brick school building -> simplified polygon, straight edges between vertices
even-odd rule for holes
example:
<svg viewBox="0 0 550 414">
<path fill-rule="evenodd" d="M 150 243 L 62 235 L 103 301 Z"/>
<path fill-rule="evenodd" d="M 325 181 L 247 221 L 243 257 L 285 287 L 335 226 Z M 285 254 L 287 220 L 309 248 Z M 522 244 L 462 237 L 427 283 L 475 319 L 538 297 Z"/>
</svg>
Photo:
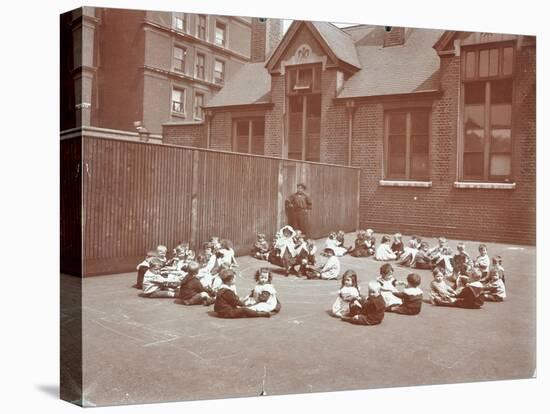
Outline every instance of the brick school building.
<svg viewBox="0 0 550 414">
<path fill-rule="evenodd" d="M 339 28 L 329 23 L 294 21 L 274 50 L 268 51 L 265 40 L 252 42 L 252 61 L 242 66 L 204 108 L 205 120 L 201 125 L 163 124 L 163 139 L 165 143 L 360 167 L 360 227 L 387 233 L 399 232 L 424 236 L 445 236 L 457 239 L 535 244 L 536 233 L 536 41 L 530 36 L 417 29 L 361 25 Z M 269 39 L 269 20 L 253 19 L 253 35 Z"/>
</svg>

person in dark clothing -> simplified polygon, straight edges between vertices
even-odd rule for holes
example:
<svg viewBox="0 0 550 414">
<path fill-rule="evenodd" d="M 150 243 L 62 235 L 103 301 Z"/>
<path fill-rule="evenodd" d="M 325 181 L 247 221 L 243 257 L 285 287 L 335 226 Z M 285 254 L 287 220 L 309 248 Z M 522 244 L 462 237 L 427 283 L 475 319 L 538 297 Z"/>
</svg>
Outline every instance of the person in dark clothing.
<svg viewBox="0 0 550 414">
<path fill-rule="evenodd" d="M 453 305 L 460 308 L 473 309 L 479 309 L 483 306 L 484 302 L 483 294 L 483 288 L 479 282 L 475 282 L 465 286 L 465 287 L 460 290 L 456 297 L 456 301 Z"/>
<path fill-rule="evenodd" d="M 310 237 L 309 220 L 309 213 L 312 208 L 312 203 L 310 197 L 305 192 L 306 188 L 305 184 L 301 183 L 297 185 L 297 192 L 289 196 L 285 203 L 285 207 L 289 225 L 296 230 L 301 230 L 304 235 Z"/>
<path fill-rule="evenodd" d="M 418 287 L 421 282 L 421 276 L 415 273 L 410 273 L 407 277 L 407 287 L 401 292 L 393 292 L 393 295 L 401 299 L 403 304 L 393 306 L 388 309 L 389 311 L 405 315 L 416 315 L 420 313 L 421 309 L 423 294 L 422 290 Z"/>
<path fill-rule="evenodd" d="M 188 265 L 187 274 L 182 281 L 180 287 L 178 303 L 185 305 L 195 305 L 202 304 L 206 306 L 213 304 L 215 294 L 212 288 L 204 287 L 196 276 L 197 276 L 200 267 L 197 262 L 191 261 Z"/>
<path fill-rule="evenodd" d="M 214 305 L 214 310 L 219 318 L 237 318 L 260 317 L 269 317 L 271 316 L 270 312 L 256 311 L 246 307 L 236 294 L 234 285 L 235 275 L 234 271 L 230 269 L 225 269 L 220 272 L 220 277 L 223 283 L 217 291 L 216 298 Z"/>
<path fill-rule="evenodd" d="M 380 285 L 376 282 L 370 282 L 368 285 L 368 298 L 361 298 L 360 302 L 360 306 L 353 304 L 350 305 L 350 315 L 342 317 L 342 319 L 353 324 L 362 325 L 377 325 L 381 323 L 384 317 L 385 309 L 385 302 L 380 292 Z"/>
</svg>

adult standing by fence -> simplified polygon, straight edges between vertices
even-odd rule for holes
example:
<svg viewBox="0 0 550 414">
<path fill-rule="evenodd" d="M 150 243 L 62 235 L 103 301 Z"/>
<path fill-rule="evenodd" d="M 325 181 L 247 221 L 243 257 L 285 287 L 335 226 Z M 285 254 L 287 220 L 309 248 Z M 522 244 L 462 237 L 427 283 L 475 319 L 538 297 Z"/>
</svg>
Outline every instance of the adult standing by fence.
<svg viewBox="0 0 550 414">
<path fill-rule="evenodd" d="M 301 230 L 305 235 L 310 236 L 309 221 L 309 213 L 312 208 L 312 203 L 310 197 L 305 192 L 307 187 L 302 183 L 297 184 L 297 192 L 289 196 L 285 204 L 287 214 L 288 222 L 293 228 Z"/>
</svg>

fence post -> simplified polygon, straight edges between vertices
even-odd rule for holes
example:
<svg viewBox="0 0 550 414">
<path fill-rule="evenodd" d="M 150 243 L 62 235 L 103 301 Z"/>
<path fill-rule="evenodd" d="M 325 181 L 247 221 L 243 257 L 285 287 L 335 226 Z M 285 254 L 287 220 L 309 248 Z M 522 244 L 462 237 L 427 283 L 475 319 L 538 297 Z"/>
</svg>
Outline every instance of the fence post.
<svg viewBox="0 0 550 414">
<path fill-rule="evenodd" d="M 197 244 L 198 222 L 198 212 L 199 180 L 199 159 L 200 155 L 198 150 L 194 150 L 192 160 L 192 186 L 191 191 L 192 195 L 191 199 L 190 232 L 190 244 L 193 249 L 197 250 L 200 248 Z"/>
<path fill-rule="evenodd" d="M 278 174 L 277 197 L 277 226 L 276 230 L 278 231 L 283 225 L 283 217 L 285 213 L 285 201 L 283 197 L 284 176 L 283 175 L 283 165 L 284 161 L 280 160 L 278 162 Z"/>
</svg>

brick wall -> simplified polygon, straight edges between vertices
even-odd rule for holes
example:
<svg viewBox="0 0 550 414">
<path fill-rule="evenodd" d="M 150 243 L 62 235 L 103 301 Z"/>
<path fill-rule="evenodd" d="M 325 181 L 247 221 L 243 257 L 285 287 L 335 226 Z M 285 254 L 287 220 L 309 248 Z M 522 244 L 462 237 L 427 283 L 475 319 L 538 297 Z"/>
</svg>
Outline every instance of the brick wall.
<svg viewBox="0 0 550 414">
<path fill-rule="evenodd" d="M 264 149 L 265 155 L 281 157 L 283 148 L 283 131 L 285 130 L 284 123 L 285 89 L 285 76 L 277 75 L 272 75 L 271 82 L 271 100 L 274 105 L 272 109 L 266 112 L 265 119 L 265 134 Z"/>
<path fill-rule="evenodd" d="M 432 110 L 431 165 L 432 188 L 390 187 L 380 186 L 379 181 L 382 177 L 384 103 L 360 103 L 354 115 L 353 132 L 353 165 L 361 167 L 360 227 L 371 227 L 380 232 L 392 232 L 415 233 L 425 236 L 445 235 L 452 238 L 534 244 L 536 237 L 536 223 L 535 219 L 536 193 L 535 70 L 535 48 L 527 47 L 518 51 L 517 58 L 514 105 L 514 154 L 513 167 L 516 185 L 515 190 L 475 189 L 457 189 L 452 185 L 457 178 L 457 146 L 460 75 L 460 57 L 441 58 L 441 79 L 442 97 L 434 101 Z"/>
<path fill-rule="evenodd" d="M 163 142 L 167 144 L 196 147 L 205 147 L 206 128 L 204 123 L 198 123 L 194 124 L 163 124 Z"/>
<path fill-rule="evenodd" d="M 345 106 L 341 105 L 334 105 L 333 100 L 336 95 L 336 69 L 329 69 L 322 72 L 322 89 L 321 112 L 321 162 L 343 165 L 347 163 L 348 145 L 348 115 Z"/>
</svg>

